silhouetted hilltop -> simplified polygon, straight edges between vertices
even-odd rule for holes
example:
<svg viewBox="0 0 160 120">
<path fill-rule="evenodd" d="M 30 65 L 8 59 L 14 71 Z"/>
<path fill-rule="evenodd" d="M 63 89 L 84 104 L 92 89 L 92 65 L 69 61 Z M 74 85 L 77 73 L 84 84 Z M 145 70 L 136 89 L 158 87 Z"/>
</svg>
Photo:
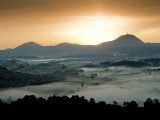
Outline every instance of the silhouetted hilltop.
<svg viewBox="0 0 160 120">
<path fill-rule="evenodd" d="M 7 49 L 3 49 L 6 50 L 13 50 L 10 48 L 5 48 Z"/>
<path fill-rule="evenodd" d="M 136 45 L 140 44 L 144 44 L 145 43 L 134 35 L 128 34 L 124 35 L 122 35 L 118 37 L 115 41 L 116 41 L 132 44 L 130 43 L 134 44 L 138 44 Z"/>
<path fill-rule="evenodd" d="M 144 42 L 135 36 L 130 34 L 125 34 L 127 35 L 123 35 L 119 36 L 116 40 L 113 41 L 116 42 L 117 42 L 117 44 L 121 45 L 120 44 L 131 46 L 135 46 L 144 45 Z"/>
<path fill-rule="evenodd" d="M 29 42 L 25 43 L 15 48 L 24 47 L 38 47 L 36 46 L 40 47 L 41 45 L 37 43 L 33 42 Z"/>
<path fill-rule="evenodd" d="M 5 57 L 7 55 L 18 56 L 22 56 L 20 55 L 25 56 L 23 55 L 28 56 L 40 56 L 41 52 L 44 51 L 43 46 L 40 45 L 40 44 L 33 42 L 29 42 L 25 43 L 9 51 L 4 52 Z"/>
<path fill-rule="evenodd" d="M 105 42 L 100 44 L 101 47 L 136 47 L 144 45 L 145 43 L 141 40 L 135 36 L 130 34 L 125 34 L 127 35 L 122 35 L 118 37 L 118 38 L 114 40 L 109 42 Z"/>
<path fill-rule="evenodd" d="M 137 37 L 133 35 L 129 34 L 125 34 L 127 35 L 122 35 L 118 37 L 118 38 L 114 40 L 109 42 L 105 42 L 98 45 L 83 45 L 66 43 L 62 43 L 55 46 L 42 46 L 34 42 L 31 42 L 25 43 L 19 46 L 14 49 L 8 50 L 0 50 L 0 55 L 3 56 L 25 56 L 23 55 L 30 56 L 46 56 L 59 57 L 71 55 L 79 55 L 94 54 L 98 55 L 107 54 L 118 54 L 133 55 L 135 54 L 141 56 L 154 56 L 159 57 L 160 53 L 159 54 L 160 48 L 160 44 L 158 43 L 145 43 Z"/>
<path fill-rule="evenodd" d="M 80 44 L 73 44 L 67 42 L 61 43 L 55 46 L 64 47 L 77 46 L 80 46 Z"/>
</svg>

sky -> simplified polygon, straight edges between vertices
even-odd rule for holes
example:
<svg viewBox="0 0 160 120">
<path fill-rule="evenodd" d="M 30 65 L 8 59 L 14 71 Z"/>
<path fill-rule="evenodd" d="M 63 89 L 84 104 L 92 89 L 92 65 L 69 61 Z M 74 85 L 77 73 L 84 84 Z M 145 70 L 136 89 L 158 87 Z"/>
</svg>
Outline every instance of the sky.
<svg viewBox="0 0 160 120">
<path fill-rule="evenodd" d="M 0 0 L 0 49 L 14 48 L 23 43 L 33 41 L 45 46 L 55 45 L 63 42 L 76 43 L 86 45 L 94 45 L 98 44 L 102 42 L 114 40 L 119 36 L 127 33 L 132 34 L 138 37 L 145 42 L 160 43 L 160 0 Z"/>
</svg>

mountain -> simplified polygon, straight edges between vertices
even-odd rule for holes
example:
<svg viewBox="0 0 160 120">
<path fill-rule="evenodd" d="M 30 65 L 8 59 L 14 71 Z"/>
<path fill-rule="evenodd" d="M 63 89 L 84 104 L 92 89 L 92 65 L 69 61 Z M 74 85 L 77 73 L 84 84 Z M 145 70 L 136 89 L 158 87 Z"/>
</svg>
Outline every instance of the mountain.
<svg viewBox="0 0 160 120">
<path fill-rule="evenodd" d="M 40 44 L 33 42 L 29 42 L 25 43 L 13 49 L 9 50 L 5 50 L 2 52 L 1 50 L 0 55 L 11 56 L 39 56 L 41 51 L 43 51 L 43 46 L 40 45 Z"/>
<path fill-rule="evenodd" d="M 72 46 L 79 46 L 81 44 L 73 44 L 66 42 L 62 43 L 61 43 L 55 46 L 58 46 L 69 47 Z"/>
<path fill-rule="evenodd" d="M 5 48 L 7 49 L 3 49 L 6 50 L 12 50 L 12 48 Z"/>
<path fill-rule="evenodd" d="M 71 49 L 76 47 L 77 48 L 78 48 L 82 45 L 78 44 L 73 44 L 65 42 L 66 43 L 61 43 L 53 47 L 58 48 L 62 49 L 60 50 L 65 49 Z"/>
<path fill-rule="evenodd" d="M 103 54 L 119 54 L 134 55 L 138 55 L 139 53 L 139 56 L 147 55 L 151 56 L 158 55 L 160 56 L 160 44 L 158 43 L 145 43 L 137 37 L 133 35 L 129 34 L 125 34 L 127 35 L 122 35 L 118 37 L 118 38 L 114 40 L 109 42 L 105 42 L 98 45 L 83 45 L 67 43 L 62 43 L 55 46 L 41 46 L 40 44 L 33 42 L 31 42 L 25 43 L 19 46 L 14 49 L 6 50 L 1 50 L 0 52 L 0 56 L 50 56 L 54 57 L 67 56 L 80 55 L 80 56 L 84 55 L 87 56 L 91 55 L 96 56 L 100 55 L 103 56 Z"/>
<path fill-rule="evenodd" d="M 116 39 L 112 41 L 108 42 L 105 42 L 98 45 L 101 47 L 136 47 L 144 45 L 145 43 L 141 40 L 135 36 L 130 34 L 125 34 L 127 35 L 122 35 L 120 36 Z"/>
<path fill-rule="evenodd" d="M 22 48 L 33 47 L 43 47 L 39 44 L 34 42 L 28 42 L 26 43 L 25 43 L 15 48 L 16 49 Z"/>
<path fill-rule="evenodd" d="M 144 45 L 144 42 L 140 40 L 140 39 L 135 36 L 130 34 L 125 34 L 127 35 L 122 35 L 117 38 L 117 39 L 112 42 L 114 42 L 118 45 L 119 45 L 123 46 L 121 45 L 125 46 L 123 45 L 131 46 L 135 46 Z"/>
</svg>

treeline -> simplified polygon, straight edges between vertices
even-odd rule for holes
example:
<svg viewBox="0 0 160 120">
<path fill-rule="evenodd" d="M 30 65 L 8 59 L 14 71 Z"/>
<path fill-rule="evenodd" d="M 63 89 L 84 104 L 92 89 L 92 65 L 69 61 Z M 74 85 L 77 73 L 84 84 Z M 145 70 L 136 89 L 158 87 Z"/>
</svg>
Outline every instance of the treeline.
<svg viewBox="0 0 160 120">
<path fill-rule="evenodd" d="M 68 76 L 71 77 L 77 77 L 79 76 L 79 72 L 85 72 L 82 70 L 69 70 L 65 69 L 65 66 L 62 66 L 63 71 L 55 71 L 48 73 L 35 73 L 35 74 L 23 72 L 19 72 L 14 70 L 10 70 L 5 67 L 0 66 L 0 88 L 5 87 L 19 87 L 33 85 L 37 85 L 49 83 L 61 81 L 64 81 Z"/>
<path fill-rule="evenodd" d="M 8 117 L 11 118 L 15 117 L 15 118 L 19 117 L 22 119 L 28 117 L 28 119 L 33 118 L 33 117 L 37 119 L 38 118 L 44 117 L 44 119 L 49 118 L 60 119 L 58 118 L 71 119 L 82 119 L 86 118 L 86 117 L 90 119 L 93 118 L 100 119 L 119 118 L 117 119 L 123 118 L 127 119 L 127 120 L 132 118 L 137 119 L 140 115 L 142 118 L 146 118 L 151 117 L 152 119 L 158 116 L 159 116 L 160 110 L 160 104 L 158 99 L 153 100 L 149 98 L 144 102 L 144 107 L 138 107 L 138 104 L 134 101 L 128 102 L 124 102 L 124 106 L 122 106 L 118 105 L 116 101 L 113 101 L 113 104 L 107 104 L 103 101 L 96 103 L 94 99 L 92 98 L 89 100 L 85 99 L 85 97 L 80 97 L 77 95 L 73 95 L 71 98 L 66 96 L 58 97 L 59 96 L 54 96 L 50 97 L 47 99 L 42 98 L 42 97 L 38 98 L 33 95 L 27 96 L 27 94 L 24 98 L 16 100 L 9 104 L 5 103 L 0 100 L 0 109 L 1 117 L 3 116 L 4 118 Z"/>
<path fill-rule="evenodd" d="M 155 58 L 151 59 L 146 59 L 134 60 L 130 60 L 116 61 L 117 62 L 113 61 L 102 62 L 101 61 L 100 66 L 106 67 L 107 66 L 120 66 L 135 67 L 140 67 L 155 66 L 160 66 L 160 58 Z"/>
<path fill-rule="evenodd" d="M 109 66 L 121 66 L 134 67 L 140 67 L 153 66 L 151 64 L 143 61 L 130 61 L 124 60 L 124 61 L 110 62 L 101 62 L 100 65 L 104 67 Z"/>
<path fill-rule="evenodd" d="M 0 59 L 0 66 L 5 67 L 12 69 L 15 69 L 21 66 L 27 66 L 30 65 L 26 62 L 22 62 L 24 61 L 14 59 L 8 60 L 4 59 Z"/>
<path fill-rule="evenodd" d="M 124 102 L 123 106 L 118 105 L 118 102 L 114 101 L 113 100 L 113 104 L 107 104 L 106 102 L 102 101 L 96 103 L 93 97 L 89 100 L 85 99 L 85 97 L 83 96 L 81 97 L 77 95 L 73 95 L 72 97 L 64 96 L 61 97 L 57 96 L 51 96 L 47 98 L 49 99 L 45 99 L 41 97 L 38 98 L 34 95 L 27 95 L 23 98 L 19 99 L 10 103 L 1 102 L 3 101 L 1 99 L 0 102 L 0 110 L 7 109 L 13 108 L 18 110 L 19 109 L 29 109 L 34 110 L 32 109 L 43 110 L 48 110 L 46 109 L 53 110 L 92 110 L 105 110 L 109 111 L 116 110 L 128 110 L 126 109 L 135 110 L 141 110 L 139 111 L 146 110 L 156 110 L 160 111 L 160 103 L 158 99 L 155 99 L 147 98 L 145 102 L 144 103 L 144 107 L 139 107 L 137 102 L 135 101 L 128 102 Z M 122 112 L 126 112 L 128 111 L 124 111 Z"/>
<path fill-rule="evenodd" d="M 51 74 L 47 73 L 49 74 L 33 74 L 18 72 L 10 70 L 6 69 L 8 68 L 2 67 L 0 65 L 0 85 L 1 89 L 3 87 L 18 87 L 32 85 L 39 85 L 41 84 L 53 82 L 62 80 L 63 78 L 62 76 L 61 78 L 54 76 L 56 75 L 49 73 Z"/>
</svg>

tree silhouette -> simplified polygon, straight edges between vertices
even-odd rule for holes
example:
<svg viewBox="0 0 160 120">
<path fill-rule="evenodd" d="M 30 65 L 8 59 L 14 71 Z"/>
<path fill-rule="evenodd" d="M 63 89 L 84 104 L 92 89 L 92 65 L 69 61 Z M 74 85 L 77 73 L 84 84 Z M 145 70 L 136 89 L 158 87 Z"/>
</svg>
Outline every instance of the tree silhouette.
<svg viewBox="0 0 160 120">
<path fill-rule="evenodd" d="M 153 107 L 153 102 L 151 98 L 147 98 L 145 102 L 144 103 L 144 107 L 149 108 Z"/>
<path fill-rule="evenodd" d="M 145 102 L 144 103 L 145 107 L 144 108 L 138 107 L 138 104 L 134 101 L 128 102 L 124 102 L 124 107 L 119 106 L 117 102 L 113 100 L 113 104 L 106 104 L 106 102 L 102 101 L 101 101 L 97 103 L 95 102 L 94 98 L 92 98 L 88 101 L 84 96 L 81 97 L 77 95 L 73 95 L 71 98 L 67 96 L 61 96 L 63 97 L 53 95 L 53 96 L 48 97 L 48 99 L 47 100 L 43 98 L 42 97 L 38 98 L 34 95 L 27 95 L 23 97 L 25 98 L 19 99 L 11 103 L 5 103 L 0 100 L 0 113 L 4 112 L 7 113 L 12 113 L 17 114 L 23 113 L 28 115 L 34 113 L 32 114 L 38 113 L 38 114 L 42 113 L 43 114 L 47 113 L 54 114 L 55 115 L 59 113 L 62 115 L 65 113 L 69 114 L 73 114 L 76 113 L 77 115 L 81 115 L 87 113 L 87 114 L 96 115 L 100 115 L 104 114 L 109 116 L 110 114 L 112 117 L 116 115 L 122 115 L 126 116 L 127 115 L 131 115 L 142 114 L 142 115 L 146 114 L 159 113 L 160 111 L 159 101 L 160 100 L 156 99 L 147 98 Z"/>
</svg>

